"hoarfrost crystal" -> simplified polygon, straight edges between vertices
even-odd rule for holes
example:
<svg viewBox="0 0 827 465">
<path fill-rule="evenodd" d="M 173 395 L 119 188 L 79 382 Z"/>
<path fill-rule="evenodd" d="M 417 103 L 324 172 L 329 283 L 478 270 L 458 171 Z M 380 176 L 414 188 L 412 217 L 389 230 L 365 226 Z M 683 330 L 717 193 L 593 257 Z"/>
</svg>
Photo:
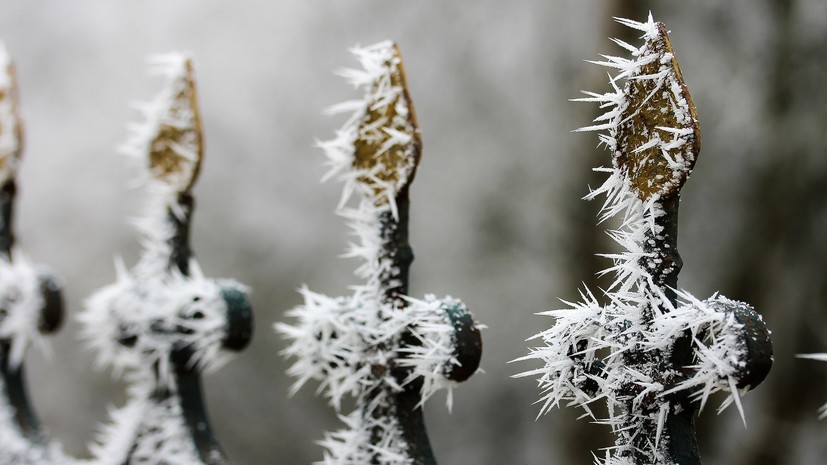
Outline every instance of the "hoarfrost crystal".
<svg viewBox="0 0 827 465">
<path fill-rule="evenodd" d="M 803 358 L 808 359 L 820 361 L 827 362 L 827 353 L 814 353 L 812 354 L 804 354 L 798 355 L 799 358 Z M 819 409 L 819 419 L 823 419 L 827 418 L 827 403 Z"/>
</svg>

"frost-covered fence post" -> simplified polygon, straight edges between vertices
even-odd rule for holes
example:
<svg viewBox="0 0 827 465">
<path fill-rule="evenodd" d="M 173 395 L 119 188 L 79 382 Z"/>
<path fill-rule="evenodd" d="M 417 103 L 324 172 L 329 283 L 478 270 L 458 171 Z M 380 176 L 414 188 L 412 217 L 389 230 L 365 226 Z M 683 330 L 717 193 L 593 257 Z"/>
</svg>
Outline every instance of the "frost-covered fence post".
<svg viewBox="0 0 827 465">
<path fill-rule="evenodd" d="M 336 176 L 346 184 L 339 214 L 347 219 L 359 242 L 352 245 L 348 255 L 365 260 L 355 273 L 366 281 L 350 297 L 330 298 L 302 288 L 305 304 L 288 312 L 299 320 L 296 325 L 277 324 L 276 329 L 292 342 L 284 353 L 295 360 L 288 373 L 298 378 L 294 391 L 311 379 L 320 380 L 322 388 L 338 412 L 345 395 L 355 396 L 358 409 L 342 418 L 348 428 L 327 435 L 322 444 L 327 448 L 324 463 L 345 465 L 390 464 L 435 464 L 422 414 L 421 405 L 438 389 L 468 379 L 478 369 L 481 353 L 480 330 L 461 301 L 448 297 L 441 299 L 428 295 L 421 301 L 407 296 L 408 272 L 413 256 L 408 240 L 409 189 L 420 158 L 421 142 L 414 109 L 408 91 L 401 57 L 396 44 L 385 42 L 353 51 L 365 69 L 342 72 L 357 87 L 365 89 L 365 99 L 341 104 L 333 110 L 354 112 L 335 139 L 321 143 L 331 166 L 328 176 Z M 354 191 L 362 197 L 357 207 L 344 207 Z"/>
<path fill-rule="evenodd" d="M 16 185 L 15 178 L 23 147 L 23 130 L 20 118 L 16 77 L 13 65 L 4 45 L 0 42 L 0 415 L 0 464 L 15 464 L 36 463 L 44 459 L 46 452 L 44 440 L 35 415 L 29 404 L 23 373 L 23 359 L 28 345 L 39 340 L 40 335 L 55 331 L 62 322 L 62 302 L 60 288 L 51 274 L 34 266 L 16 246 L 12 224 Z"/>
<path fill-rule="evenodd" d="M 614 41 L 633 55 L 630 59 L 606 55 L 599 64 L 619 71 L 610 81 L 614 91 L 604 94 L 590 93 L 579 101 L 596 102 L 608 110 L 585 131 L 604 131 L 599 140 L 612 154 L 612 168 L 598 168 L 609 175 L 605 183 L 586 198 L 606 195 L 601 218 L 621 217 L 621 226 L 609 234 L 622 247 L 622 252 L 606 255 L 615 263 L 604 272 L 616 275 L 606 294 L 608 303 L 602 306 L 588 289 L 581 291 L 582 302 L 569 304 L 571 308 L 544 313 L 556 318 L 553 327 L 534 337 L 545 343 L 520 360 L 542 360 L 545 366 L 518 376 L 539 376 L 544 413 L 563 402 L 581 407 L 594 419 L 593 401 L 606 400 L 609 418 L 599 420 L 611 426 L 617 442 L 607 450 L 603 463 L 613 465 L 649 464 L 690 465 L 700 464 L 693 418 L 715 391 L 730 392 L 721 408 L 735 402 L 743 417 L 739 396 L 763 381 L 772 364 L 772 349 L 768 332 L 759 314 L 746 304 L 716 294 L 702 301 L 677 288 L 677 275 L 683 265 L 677 249 L 678 208 L 681 189 L 696 162 L 700 147 L 700 129 L 696 112 L 663 24 L 654 22 L 651 16 L 644 23 L 621 19 L 617 21 L 643 33 L 644 45 L 637 47 L 618 40 Z"/>
<path fill-rule="evenodd" d="M 189 464 L 223 465 L 229 463 L 212 435 L 202 399 L 200 372 L 215 368 L 226 359 L 226 350 L 237 351 L 243 349 L 251 339 L 252 315 L 245 287 L 233 281 L 206 279 L 189 248 L 189 227 L 194 204 L 191 189 L 198 175 L 203 153 L 201 121 L 197 104 L 192 62 L 185 54 L 170 54 L 153 58 L 157 73 L 167 76 L 167 85 L 154 101 L 141 106 L 147 121 L 133 127 L 133 136 L 124 147 L 124 152 L 147 165 L 143 180 L 147 189 L 147 210 L 137 225 L 144 234 L 144 252 L 132 271 L 117 263 L 117 281 L 92 295 L 80 319 L 91 346 L 99 351 L 99 362 L 125 371 L 129 388 L 127 405 L 111 413 L 111 423 L 103 428 L 97 443 L 91 446 L 95 464 Z"/>
</svg>

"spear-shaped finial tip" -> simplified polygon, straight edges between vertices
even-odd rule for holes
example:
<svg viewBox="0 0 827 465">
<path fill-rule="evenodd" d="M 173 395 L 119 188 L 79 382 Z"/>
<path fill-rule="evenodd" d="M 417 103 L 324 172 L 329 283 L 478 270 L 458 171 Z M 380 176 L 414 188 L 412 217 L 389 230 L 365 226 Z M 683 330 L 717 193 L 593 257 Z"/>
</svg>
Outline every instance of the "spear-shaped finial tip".
<svg viewBox="0 0 827 465">
<path fill-rule="evenodd" d="M 163 94 L 165 107 L 159 121 L 157 132 L 152 139 L 149 146 L 149 165 L 151 173 L 155 178 L 162 180 L 183 193 L 191 188 L 198 176 L 203 155 L 203 137 L 201 119 L 198 106 L 193 65 L 190 56 L 177 55 L 158 57 L 157 64 L 169 66 L 168 74 L 170 81 L 166 90 Z"/>
<path fill-rule="evenodd" d="M 0 40 L 0 184 L 12 179 L 16 173 L 23 146 L 23 128 L 19 113 L 19 101 L 16 74 L 13 62 L 3 42 Z"/>
<path fill-rule="evenodd" d="M 366 48 L 354 50 L 371 79 L 366 85 L 365 113 L 358 125 L 354 148 L 353 168 L 365 173 L 359 180 L 372 188 L 378 205 L 384 204 L 393 198 L 413 180 L 421 152 L 421 138 L 413 104 L 409 94 L 402 58 L 397 44 L 387 41 Z"/>
<path fill-rule="evenodd" d="M 625 107 L 621 111 L 616 129 L 616 147 L 614 153 L 614 165 L 622 170 L 633 188 L 641 199 L 648 199 L 655 195 L 665 197 L 677 194 L 690 174 L 700 150 L 700 128 L 696 109 L 682 75 L 663 22 L 653 23 L 651 17 L 647 24 L 651 32 L 644 35 L 646 43 L 636 54 L 635 59 L 630 61 L 624 93 Z"/>
<path fill-rule="evenodd" d="M 188 55 L 179 53 L 150 56 L 150 71 L 154 74 L 166 75 L 167 85 L 151 103 L 139 105 L 146 117 L 146 122 L 134 126 L 132 136 L 123 148 L 127 154 L 139 157 L 146 157 L 151 177 L 179 193 L 188 193 L 198 176 L 203 156 L 203 136 L 201 119 L 197 98 L 192 60 Z"/>
</svg>

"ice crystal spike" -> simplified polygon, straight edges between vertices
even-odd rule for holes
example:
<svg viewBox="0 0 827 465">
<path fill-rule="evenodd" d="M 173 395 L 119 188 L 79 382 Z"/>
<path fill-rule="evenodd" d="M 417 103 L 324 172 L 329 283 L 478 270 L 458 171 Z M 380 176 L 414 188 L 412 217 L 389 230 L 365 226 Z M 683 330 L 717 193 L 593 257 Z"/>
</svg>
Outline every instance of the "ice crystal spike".
<svg viewBox="0 0 827 465">
<path fill-rule="evenodd" d="M 614 41 L 633 56 L 629 58 L 607 56 L 599 64 L 618 70 L 609 83 L 615 91 L 603 94 L 589 92 L 580 101 L 595 102 L 609 110 L 584 130 L 609 131 L 599 136 L 612 155 L 612 169 L 596 169 L 610 174 L 602 186 L 589 194 L 588 200 L 606 194 L 600 220 L 618 216 L 623 220 L 609 234 L 622 251 L 603 255 L 614 262 L 603 273 L 615 276 L 607 291 L 604 305 L 588 289 L 581 291 L 581 302 L 567 303 L 568 308 L 543 313 L 555 318 L 553 326 L 534 337 L 542 343 L 521 360 L 539 360 L 544 366 L 516 376 L 537 376 L 541 390 L 541 415 L 562 404 L 578 406 L 594 419 L 593 403 L 601 399 L 607 403 L 608 418 L 598 420 L 611 426 L 616 439 L 601 464 L 700 465 L 693 418 L 715 392 L 728 393 L 720 408 L 735 404 L 743 416 L 740 395 L 762 382 L 772 363 L 772 346 L 762 318 L 749 305 L 716 295 L 702 301 L 677 287 L 677 277 L 683 263 L 677 249 L 679 192 L 697 159 L 700 133 L 696 115 L 663 25 L 650 17 L 643 23 L 619 18 L 618 22 L 643 32 L 644 43 L 639 49 L 622 41 Z"/>
<path fill-rule="evenodd" d="M 419 137 L 412 105 L 407 94 L 398 48 L 389 41 L 354 50 L 364 69 L 343 72 L 355 85 L 366 88 L 364 100 L 333 107 L 354 112 L 333 140 L 320 143 L 332 167 L 330 174 L 337 174 L 346 183 L 339 214 L 347 219 L 358 240 L 347 255 L 364 260 L 356 274 L 365 281 L 349 297 L 331 298 L 303 288 L 304 304 L 287 313 L 298 320 L 295 325 L 277 324 L 275 329 L 291 342 L 283 354 L 295 360 L 287 373 L 297 378 L 293 391 L 312 379 L 320 382 L 322 391 L 338 412 L 345 397 L 356 397 L 357 410 L 342 418 L 347 428 L 327 435 L 322 443 L 327 449 L 323 464 L 358 465 L 366 463 L 431 465 L 435 462 L 424 427 L 421 405 L 440 388 L 450 389 L 477 371 L 481 352 L 480 330 L 463 303 L 449 297 L 439 299 L 429 294 L 423 301 L 407 296 L 408 270 L 413 258 L 408 241 L 409 187 L 419 158 Z M 346 206 L 351 193 L 359 193 L 359 204 L 354 207 Z"/>
<path fill-rule="evenodd" d="M 19 101 L 15 69 L 11 58 L 4 44 L 0 40 L 0 185 L 10 179 L 14 178 L 23 148 L 23 125 L 19 115 Z"/>
<path fill-rule="evenodd" d="M 196 177 L 201 159 L 201 127 L 196 104 L 191 60 L 182 54 L 160 56 L 155 62 L 170 79 L 162 94 L 145 108 L 147 122 L 136 127 L 124 149 L 128 154 L 150 157 L 143 178 L 147 183 L 148 210 L 138 224 L 145 236 L 143 253 L 137 265 L 129 270 L 120 262 L 116 263 L 117 281 L 91 295 L 80 317 L 85 338 L 98 353 L 98 362 L 125 373 L 129 388 L 127 405 L 111 413 L 111 423 L 103 428 L 98 443 L 90 447 L 98 463 L 126 464 L 161 463 L 181 463 L 211 465 L 229 465 L 211 433 L 202 400 L 200 375 L 225 363 L 230 352 L 243 349 L 251 338 L 252 315 L 246 288 L 235 281 L 207 279 L 189 249 L 189 229 L 195 201 L 189 191 Z"/>
</svg>

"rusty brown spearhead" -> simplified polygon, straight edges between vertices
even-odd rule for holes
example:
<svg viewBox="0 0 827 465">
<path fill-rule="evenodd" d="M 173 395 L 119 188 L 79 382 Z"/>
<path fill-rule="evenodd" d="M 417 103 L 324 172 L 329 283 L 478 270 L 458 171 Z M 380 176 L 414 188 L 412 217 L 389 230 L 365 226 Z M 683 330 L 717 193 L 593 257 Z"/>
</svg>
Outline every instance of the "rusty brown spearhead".
<svg viewBox="0 0 827 465">
<path fill-rule="evenodd" d="M 14 178 L 23 149 L 23 125 L 19 113 L 19 98 L 16 74 L 13 62 L 4 44 L 0 41 L 0 185 Z"/>
<path fill-rule="evenodd" d="M 360 181 L 370 187 L 374 193 L 376 206 L 386 204 L 391 196 L 406 195 L 408 187 L 413 180 L 420 159 L 422 144 L 415 111 L 408 89 L 404 67 L 399 48 L 396 44 L 382 49 L 365 49 L 362 53 L 384 52 L 384 69 L 380 69 L 366 97 L 366 111 L 358 127 L 354 148 L 353 168 L 361 172 Z"/>
</svg>

